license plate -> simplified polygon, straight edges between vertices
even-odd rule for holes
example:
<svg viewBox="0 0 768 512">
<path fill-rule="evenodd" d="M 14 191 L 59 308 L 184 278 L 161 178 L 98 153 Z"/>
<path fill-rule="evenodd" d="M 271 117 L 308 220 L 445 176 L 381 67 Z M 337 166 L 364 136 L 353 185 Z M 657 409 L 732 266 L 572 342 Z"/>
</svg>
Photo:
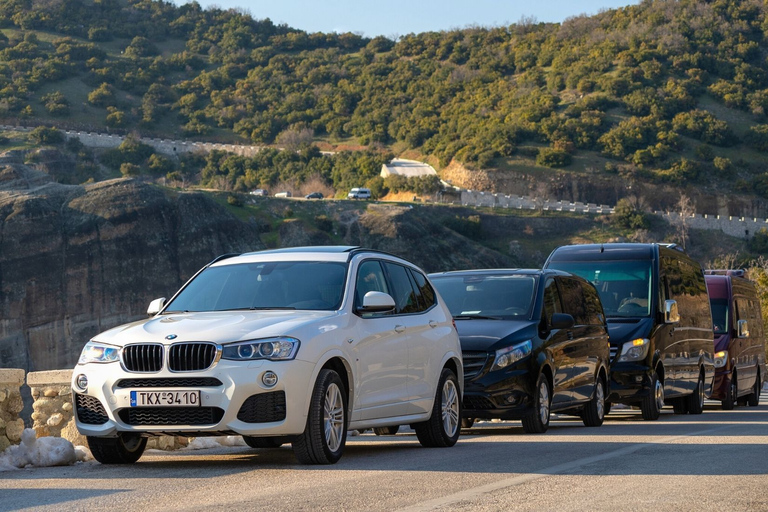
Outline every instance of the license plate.
<svg viewBox="0 0 768 512">
<path fill-rule="evenodd" d="M 200 390 L 193 391 L 130 391 L 130 407 L 196 407 L 200 406 Z"/>
</svg>

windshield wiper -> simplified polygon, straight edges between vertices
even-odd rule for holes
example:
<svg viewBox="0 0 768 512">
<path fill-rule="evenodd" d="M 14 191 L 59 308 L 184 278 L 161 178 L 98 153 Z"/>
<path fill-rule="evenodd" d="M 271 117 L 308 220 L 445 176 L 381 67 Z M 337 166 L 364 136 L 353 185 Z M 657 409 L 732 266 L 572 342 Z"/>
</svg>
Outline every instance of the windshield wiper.
<svg viewBox="0 0 768 512">
<path fill-rule="evenodd" d="M 166 310 L 168 311 L 163 311 L 162 314 L 170 314 L 187 313 L 190 311 L 186 310 Z"/>
<path fill-rule="evenodd" d="M 283 306 L 271 306 L 269 307 L 256 307 L 244 308 L 242 309 L 255 310 L 296 310 L 296 308 L 295 307 Z"/>
<path fill-rule="evenodd" d="M 495 316 L 489 316 L 473 314 L 462 314 L 460 315 L 454 315 L 453 318 L 461 320 L 466 319 L 482 319 L 499 320 L 502 318 Z"/>
</svg>

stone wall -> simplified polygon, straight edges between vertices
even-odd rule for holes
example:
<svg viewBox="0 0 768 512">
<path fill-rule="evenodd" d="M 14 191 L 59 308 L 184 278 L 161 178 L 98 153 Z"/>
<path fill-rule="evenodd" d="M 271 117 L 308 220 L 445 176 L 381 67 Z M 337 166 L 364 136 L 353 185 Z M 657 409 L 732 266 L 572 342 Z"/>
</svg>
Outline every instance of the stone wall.
<svg viewBox="0 0 768 512">
<path fill-rule="evenodd" d="M 24 427 L 24 423 L 19 417 L 23 405 L 20 393 L 20 388 L 24 381 L 24 371 L 21 369 L 0 369 L 0 453 L 12 444 L 19 444 Z"/>
</svg>

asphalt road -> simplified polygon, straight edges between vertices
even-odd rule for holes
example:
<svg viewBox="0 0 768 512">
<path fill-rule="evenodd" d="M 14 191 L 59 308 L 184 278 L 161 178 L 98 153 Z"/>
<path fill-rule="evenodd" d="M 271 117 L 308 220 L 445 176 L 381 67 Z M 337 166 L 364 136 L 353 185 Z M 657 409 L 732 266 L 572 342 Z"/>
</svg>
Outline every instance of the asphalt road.
<svg viewBox="0 0 768 512">
<path fill-rule="evenodd" d="M 638 410 L 613 410 L 601 428 L 587 428 L 573 418 L 557 417 L 545 435 L 526 435 L 518 423 L 483 422 L 464 432 L 457 446 L 449 449 L 422 449 L 411 431 L 381 438 L 368 434 L 349 438 L 343 459 L 334 466 L 299 466 L 288 446 L 271 450 L 256 450 L 241 446 L 171 452 L 149 451 L 133 466 L 103 466 L 91 461 L 67 467 L 35 468 L 0 473 L 0 510 L 92 511 L 138 510 L 142 512 L 180 510 L 283 510 L 482 511 L 651 510 L 655 512 L 697 510 L 768 511 L 768 393 L 764 393 L 759 407 L 723 411 L 709 402 L 703 416 L 676 416 L 667 408 L 657 422 L 642 421 Z"/>
</svg>

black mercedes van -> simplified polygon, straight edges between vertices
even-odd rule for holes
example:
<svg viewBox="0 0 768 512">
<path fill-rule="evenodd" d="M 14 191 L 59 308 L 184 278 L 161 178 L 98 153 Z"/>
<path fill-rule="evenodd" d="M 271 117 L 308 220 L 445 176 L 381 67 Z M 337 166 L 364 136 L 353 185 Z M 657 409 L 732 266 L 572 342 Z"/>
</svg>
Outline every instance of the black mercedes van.
<svg viewBox="0 0 768 512">
<path fill-rule="evenodd" d="M 712 318 L 703 271 L 698 263 L 672 244 L 611 243 L 562 246 L 552 251 L 545 264 L 545 268 L 563 270 L 583 277 L 594 284 L 600 296 L 607 319 L 611 346 L 610 389 L 609 402 L 641 406 L 643 419 L 656 420 L 664 403 L 673 405 L 676 414 L 702 413 L 705 396 L 711 395 L 714 377 L 714 343 Z"/>
</svg>

